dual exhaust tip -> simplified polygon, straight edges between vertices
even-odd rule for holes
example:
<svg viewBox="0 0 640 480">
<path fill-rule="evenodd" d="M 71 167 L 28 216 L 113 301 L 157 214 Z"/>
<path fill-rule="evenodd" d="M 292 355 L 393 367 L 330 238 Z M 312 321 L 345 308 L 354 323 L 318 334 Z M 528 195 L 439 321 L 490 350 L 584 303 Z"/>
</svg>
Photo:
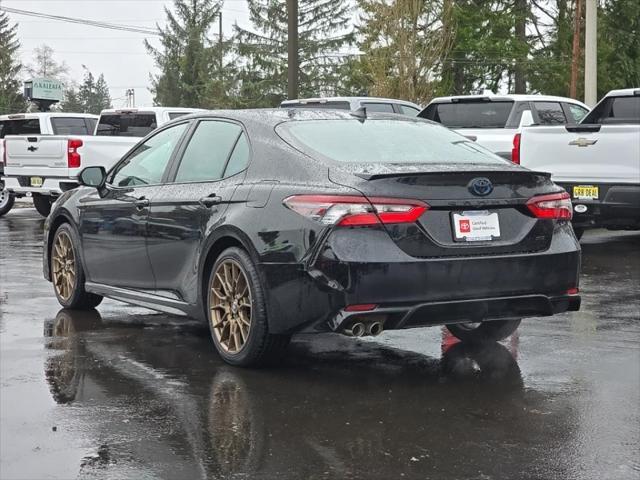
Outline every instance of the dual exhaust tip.
<svg viewBox="0 0 640 480">
<path fill-rule="evenodd" d="M 383 324 L 379 321 L 367 322 L 369 323 L 357 322 L 353 323 L 349 328 L 343 330 L 342 333 L 348 336 L 358 337 L 367 336 L 376 336 L 382 333 L 383 329 Z"/>
</svg>

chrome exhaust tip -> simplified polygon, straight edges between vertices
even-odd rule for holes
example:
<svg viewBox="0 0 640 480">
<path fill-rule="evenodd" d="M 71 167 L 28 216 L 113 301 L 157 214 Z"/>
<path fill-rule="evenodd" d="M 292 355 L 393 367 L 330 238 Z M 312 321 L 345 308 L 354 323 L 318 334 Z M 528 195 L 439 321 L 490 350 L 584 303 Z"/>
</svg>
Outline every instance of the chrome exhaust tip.
<svg viewBox="0 0 640 480">
<path fill-rule="evenodd" d="M 376 336 L 380 335 L 383 331 L 383 325 L 382 323 L 378 321 L 374 321 L 374 322 L 369 323 L 367 327 L 367 334 L 371 336 Z"/>
<path fill-rule="evenodd" d="M 355 322 L 357 323 L 352 324 L 350 328 L 344 330 L 343 333 L 349 336 L 357 337 L 361 337 L 365 334 L 366 330 L 366 328 L 364 324 L 360 322 Z"/>
</svg>

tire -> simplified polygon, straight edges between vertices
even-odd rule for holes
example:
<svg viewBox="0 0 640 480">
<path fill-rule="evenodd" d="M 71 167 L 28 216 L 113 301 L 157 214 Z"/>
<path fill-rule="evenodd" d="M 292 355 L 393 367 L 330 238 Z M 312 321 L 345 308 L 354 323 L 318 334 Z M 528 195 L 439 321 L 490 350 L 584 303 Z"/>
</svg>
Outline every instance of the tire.
<svg viewBox="0 0 640 480">
<path fill-rule="evenodd" d="M 4 215 L 10 211 L 14 205 L 15 201 L 15 196 L 3 188 L 0 191 L 0 216 Z"/>
<path fill-rule="evenodd" d="M 92 309 L 100 304 L 104 297 L 85 291 L 85 276 L 83 266 L 78 251 L 79 240 L 75 231 L 68 223 L 63 223 L 58 228 L 54 236 L 49 256 L 51 275 L 55 294 L 59 303 L 65 308 L 83 310 Z"/>
<path fill-rule="evenodd" d="M 577 239 L 580 240 L 583 235 L 586 229 L 578 227 L 573 227 L 574 233 Z"/>
<path fill-rule="evenodd" d="M 492 341 L 499 341 L 506 338 L 516 331 L 520 324 L 521 319 L 514 319 L 510 320 L 498 320 L 471 324 L 467 323 L 453 324 L 445 325 L 450 333 L 460 340 L 464 342 L 476 343 Z"/>
<path fill-rule="evenodd" d="M 265 302 L 265 294 L 256 268 L 248 254 L 240 248 L 232 247 L 223 251 L 214 264 L 209 273 L 205 301 L 206 313 L 214 346 L 224 361 L 232 365 L 245 367 L 254 366 L 263 366 L 274 363 L 282 357 L 290 340 L 290 335 L 277 335 L 269 333 Z"/>
<path fill-rule="evenodd" d="M 39 194 L 33 194 L 33 202 L 36 209 L 42 216 L 47 217 L 51 211 L 52 203 L 50 197 Z"/>
</svg>

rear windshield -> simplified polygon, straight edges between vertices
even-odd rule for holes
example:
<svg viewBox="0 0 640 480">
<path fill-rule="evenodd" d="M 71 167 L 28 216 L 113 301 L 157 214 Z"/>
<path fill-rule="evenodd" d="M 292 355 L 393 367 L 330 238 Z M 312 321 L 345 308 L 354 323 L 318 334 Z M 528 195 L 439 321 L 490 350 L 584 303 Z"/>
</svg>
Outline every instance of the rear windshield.
<svg viewBox="0 0 640 480">
<path fill-rule="evenodd" d="M 96 135 L 101 136 L 114 136 L 137 137 L 143 137 L 155 129 L 157 126 L 155 113 L 137 113 L 133 114 L 127 113 L 115 113 L 101 116 L 97 127 Z"/>
<path fill-rule="evenodd" d="M 31 119 L 18 119 L 0 120 L 0 139 L 5 137 L 7 135 L 37 135 L 41 133 L 40 128 L 40 123 L 38 118 Z"/>
<path fill-rule="evenodd" d="M 51 119 L 54 134 L 59 135 L 93 135 L 93 127 L 96 125 L 86 121 L 85 118 L 79 117 L 56 117 Z"/>
<path fill-rule="evenodd" d="M 283 139 L 302 151 L 312 156 L 319 156 L 338 162 L 355 163 L 432 164 L 450 163 L 485 164 L 503 164 L 507 161 L 499 157 L 474 142 L 439 125 L 423 121 L 380 119 L 368 119 L 363 122 L 353 119 L 335 119 L 285 122 L 277 127 L 277 132 Z"/>
<path fill-rule="evenodd" d="M 481 102 L 473 102 L 439 103 L 430 105 L 420 116 L 440 123 L 450 128 L 504 128 L 513 106 L 513 101 L 485 101 Z"/>
<path fill-rule="evenodd" d="M 350 110 L 350 106 L 349 102 L 341 101 L 329 101 L 327 102 L 316 102 L 294 103 L 289 103 L 281 105 L 282 108 L 296 108 L 319 109 L 333 109 Z"/>
</svg>

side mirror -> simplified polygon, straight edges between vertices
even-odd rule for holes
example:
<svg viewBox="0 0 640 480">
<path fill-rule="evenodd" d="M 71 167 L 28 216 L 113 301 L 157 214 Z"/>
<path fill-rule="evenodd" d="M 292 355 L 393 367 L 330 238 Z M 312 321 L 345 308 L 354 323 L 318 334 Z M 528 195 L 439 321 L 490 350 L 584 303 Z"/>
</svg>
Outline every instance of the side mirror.
<svg viewBox="0 0 640 480">
<path fill-rule="evenodd" d="M 521 119 L 520 118 L 519 128 L 526 127 L 534 124 L 536 122 L 534 122 L 531 110 L 526 110 L 522 112 Z"/>
<path fill-rule="evenodd" d="M 92 187 L 99 189 L 103 187 L 105 183 L 106 179 L 106 171 L 104 167 L 100 166 L 91 166 L 83 169 L 80 173 L 78 178 L 81 185 Z"/>
</svg>

